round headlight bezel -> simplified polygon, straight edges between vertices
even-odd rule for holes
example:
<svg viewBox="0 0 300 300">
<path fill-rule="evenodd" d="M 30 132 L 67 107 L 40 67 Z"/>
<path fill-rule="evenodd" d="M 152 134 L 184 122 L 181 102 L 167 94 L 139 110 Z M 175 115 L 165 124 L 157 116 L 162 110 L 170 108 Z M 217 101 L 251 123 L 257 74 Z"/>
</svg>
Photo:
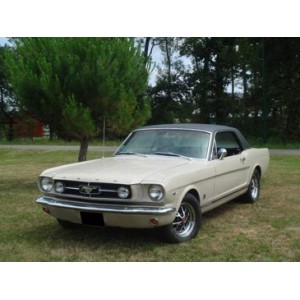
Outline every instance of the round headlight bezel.
<svg viewBox="0 0 300 300">
<path fill-rule="evenodd" d="M 120 186 L 118 189 L 117 194 L 118 192 L 118 197 L 122 199 L 127 199 L 129 197 L 130 193 L 130 192 L 129 188 L 124 186 Z"/>
<path fill-rule="evenodd" d="M 164 189 L 161 185 L 153 184 L 148 187 L 148 194 L 151 200 L 156 202 L 161 201 L 164 197 L 165 194 Z"/>
<path fill-rule="evenodd" d="M 61 194 L 64 192 L 65 188 L 65 186 L 63 182 L 59 181 L 57 181 L 56 183 L 55 181 L 54 188 L 55 192 Z"/>
<path fill-rule="evenodd" d="M 53 188 L 53 182 L 52 178 L 48 177 L 42 177 L 40 180 L 40 186 L 43 192 L 50 192 Z"/>
</svg>

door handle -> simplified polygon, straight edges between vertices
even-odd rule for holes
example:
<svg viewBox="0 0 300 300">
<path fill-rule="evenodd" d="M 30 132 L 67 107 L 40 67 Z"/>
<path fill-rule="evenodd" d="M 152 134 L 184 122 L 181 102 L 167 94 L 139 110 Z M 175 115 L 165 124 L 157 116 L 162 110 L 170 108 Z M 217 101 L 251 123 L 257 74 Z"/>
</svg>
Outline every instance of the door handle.
<svg viewBox="0 0 300 300">
<path fill-rule="evenodd" d="M 243 163 L 244 163 L 246 159 L 247 158 L 243 157 L 239 159 L 241 160 L 240 161 Z"/>
</svg>

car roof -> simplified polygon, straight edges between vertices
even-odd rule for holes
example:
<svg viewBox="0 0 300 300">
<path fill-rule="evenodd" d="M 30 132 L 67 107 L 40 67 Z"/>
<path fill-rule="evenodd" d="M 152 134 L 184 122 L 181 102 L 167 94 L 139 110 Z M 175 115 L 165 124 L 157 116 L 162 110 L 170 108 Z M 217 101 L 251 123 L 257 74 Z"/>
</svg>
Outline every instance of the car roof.
<svg viewBox="0 0 300 300">
<path fill-rule="evenodd" d="M 195 130 L 211 132 L 222 131 L 235 130 L 235 128 L 227 126 L 210 124 L 187 123 L 186 123 L 178 123 L 174 124 L 168 124 L 154 125 L 146 126 L 139 129 L 178 129 Z"/>
<path fill-rule="evenodd" d="M 141 130 L 162 129 L 170 129 L 187 130 L 202 131 L 209 132 L 213 134 L 217 132 L 226 132 L 230 131 L 235 132 L 235 133 L 238 137 L 241 143 L 241 146 L 245 149 L 250 148 L 249 144 L 245 138 L 239 130 L 233 127 L 221 125 L 209 124 L 187 123 L 177 123 L 175 124 L 170 124 L 152 125 L 139 128 L 137 131 Z"/>
</svg>

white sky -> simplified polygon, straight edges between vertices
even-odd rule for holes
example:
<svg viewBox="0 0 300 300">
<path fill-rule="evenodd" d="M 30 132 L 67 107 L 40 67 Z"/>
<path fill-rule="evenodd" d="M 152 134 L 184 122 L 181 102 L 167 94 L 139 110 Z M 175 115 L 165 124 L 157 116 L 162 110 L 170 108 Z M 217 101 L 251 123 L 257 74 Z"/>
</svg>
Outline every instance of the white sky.
<svg viewBox="0 0 300 300">
<path fill-rule="evenodd" d="M 7 43 L 7 38 L 3 37 L 0 37 L 0 46 L 5 45 L 3 44 Z"/>
<path fill-rule="evenodd" d="M 0 36 L 136 36 L 265 36 L 300 36 L 298 0 L 274 0 L 270 1 L 254 0 L 208 0 L 172 0 L 172 6 L 168 0 L 154 0 L 150 1 L 134 0 L 113 0 L 107 1 L 85 0 L 75 0 L 71 1 L 61 0 L 1 0 L 0 23 Z"/>
</svg>

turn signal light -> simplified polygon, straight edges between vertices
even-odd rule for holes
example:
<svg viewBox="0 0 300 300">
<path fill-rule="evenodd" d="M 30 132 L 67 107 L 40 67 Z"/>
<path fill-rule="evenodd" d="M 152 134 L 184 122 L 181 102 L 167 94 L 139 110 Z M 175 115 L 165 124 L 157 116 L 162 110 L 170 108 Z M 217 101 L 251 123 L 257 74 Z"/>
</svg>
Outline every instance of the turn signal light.
<svg viewBox="0 0 300 300">
<path fill-rule="evenodd" d="M 49 214 L 50 212 L 50 210 L 48 208 L 44 207 L 42 208 L 45 213 Z"/>
<path fill-rule="evenodd" d="M 150 223 L 153 225 L 158 225 L 159 223 L 158 219 L 156 218 L 152 218 L 154 219 L 150 219 Z"/>
</svg>

